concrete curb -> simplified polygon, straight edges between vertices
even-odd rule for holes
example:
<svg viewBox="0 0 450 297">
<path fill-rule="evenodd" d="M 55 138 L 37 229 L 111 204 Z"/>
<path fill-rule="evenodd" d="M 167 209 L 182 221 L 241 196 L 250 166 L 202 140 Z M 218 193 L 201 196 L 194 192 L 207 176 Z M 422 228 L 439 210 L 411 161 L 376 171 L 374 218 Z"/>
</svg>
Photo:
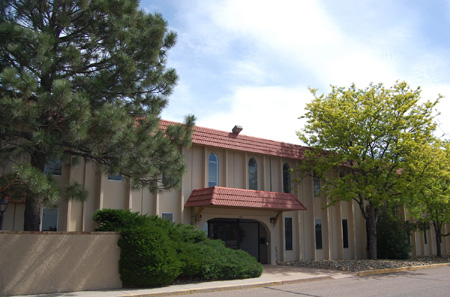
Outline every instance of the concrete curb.
<svg viewBox="0 0 450 297">
<path fill-rule="evenodd" d="M 399 268 L 390 268 L 373 270 L 363 271 L 357 273 L 356 275 L 359 276 L 366 276 L 382 274 L 395 273 L 395 272 L 410 271 L 423 269 L 432 268 L 442 267 L 446 266 L 450 266 L 450 263 L 442 263 L 438 264 L 432 264 L 420 266 L 401 267 Z"/>
<path fill-rule="evenodd" d="M 256 283 L 236 285 L 221 286 L 215 287 L 210 287 L 191 289 L 183 289 L 175 291 L 169 292 L 157 292 L 145 294 L 130 294 L 122 295 L 122 297 L 137 297 L 172 296 L 185 295 L 197 293 L 202 293 L 217 292 L 231 290 L 258 288 L 269 286 L 285 285 L 290 284 L 306 282 L 334 279 L 330 276 L 321 276 L 319 277 L 310 278 L 294 280 L 278 281 L 273 281 Z"/>
</svg>

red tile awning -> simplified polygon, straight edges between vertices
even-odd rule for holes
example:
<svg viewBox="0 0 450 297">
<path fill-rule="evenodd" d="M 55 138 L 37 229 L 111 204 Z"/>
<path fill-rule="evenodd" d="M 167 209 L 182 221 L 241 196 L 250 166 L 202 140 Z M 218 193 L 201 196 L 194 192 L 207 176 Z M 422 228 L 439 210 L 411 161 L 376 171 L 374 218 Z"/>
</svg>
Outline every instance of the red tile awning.
<svg viewBox="0 0 450 297">
<path fill-rule="evenodd" d="M 207 188 L 193 190 L 184 207 L 203 207 L 212 206 L 223 207 L 244 208 L 280 211 L 306 210 L 306 208 L 293 194 L 289 193 L 272 192 L 220 187 L 215 186 Z"/>
</svg>

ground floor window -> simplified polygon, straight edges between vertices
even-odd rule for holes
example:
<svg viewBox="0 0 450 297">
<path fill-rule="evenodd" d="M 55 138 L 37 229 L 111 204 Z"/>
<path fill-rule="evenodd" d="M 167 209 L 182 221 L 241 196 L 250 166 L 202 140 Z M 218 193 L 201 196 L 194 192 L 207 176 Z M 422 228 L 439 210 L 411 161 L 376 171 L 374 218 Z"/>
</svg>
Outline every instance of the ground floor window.
<svg viewBox="0 0 450 297">
<path fill-rule="evenodd" d="M 288 250 L 292 250 L 293 248 L 293 237 L 292 222 L 292 218 L 285 218 L 285 249 Z"/>
<path fill-rule="evenodd" d="M 342 222 L 342 228 L 343 244 L 343 248 L 349 248 L 348 228 L 348 224 L 347 219 L 343 219 Z"/>
<path fill-rule="evenodd" d="M 162 212 L 164 213 L 161 213 L 161 218 L 167 220 L 171 222 L 173 222 L 173 213 L 166 212 Z"/>
<path fill-rule="evenodd" d="M 316 249 L 322 249 L 322 220 L 320 219 L 315 219 L 315 241 Z"/>
<path fill-rule="evenodd" d="M 45 207 L 42 209 L 42 213 L 41 230 L 44 231 L 57 231 L 58 221 L 58 208 L 49 208 Z"/>
</svg>

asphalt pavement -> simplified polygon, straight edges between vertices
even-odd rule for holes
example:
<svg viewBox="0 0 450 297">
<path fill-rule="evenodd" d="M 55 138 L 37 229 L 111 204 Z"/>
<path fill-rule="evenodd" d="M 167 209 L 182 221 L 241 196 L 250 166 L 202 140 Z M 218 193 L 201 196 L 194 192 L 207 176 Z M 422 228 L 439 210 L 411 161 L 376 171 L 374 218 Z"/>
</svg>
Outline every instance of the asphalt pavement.
<svg viewBox="0 0 450 297">
<path fill-rule="evenodd" d="M 227 290 L 263 287 L 314 281 L 323 280 L 339 279 L 372 274 L 389 273 L 400 271 L 434 267 L 432 266 L 412 267 L 405 269 L 390 269 L 378 270 L 362 273 L 346 272 L 331 270 L 324 270 L 287 266 L 265 265 L 262 275 L 258 278 L 254 278 L 238 280 L 203 282 L 196 283 L 178 284 L 164 287 L 145 289 L 127 289 L 107 290 L 91 291 L 65 292 L 35 295 L 41 297 L 133 297 L 156 296 L 168 296 L 200 293 L 215 292 Z M 20 295 L 24 297 L 31 295 Z"/>
</svg>

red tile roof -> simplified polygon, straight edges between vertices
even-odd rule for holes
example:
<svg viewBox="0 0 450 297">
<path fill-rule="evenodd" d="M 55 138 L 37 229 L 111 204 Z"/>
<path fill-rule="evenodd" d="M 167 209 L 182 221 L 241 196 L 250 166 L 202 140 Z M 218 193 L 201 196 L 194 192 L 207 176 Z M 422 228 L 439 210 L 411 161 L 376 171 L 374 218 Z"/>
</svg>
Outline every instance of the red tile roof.
<svg viewBox="0 0 450 297">
<path fill-rule="evenodd" d="M 192 141 L 195 144 L 235 150 L 262 154 L 294 159 L 303 159 L 306 147 L 287 143 L 274 141 L 265 139 L 238 134 L 196 126 L 195 125 Z M 176 124 L 175 122 L 161 120 L 161 126 L 164 128 L 169 125 Z"/>
<path fill-rule="evenodd" d="M 266 209 L 278 211 L 306 210 L 306 208 L 292 193 L 285 193 L 262 191 L 220 187 L 215 186 L 207 188 L 193 190 L 184 207 L 218 206 L 225 207 L 251 208 L 256 209 Z"/>
</svg>

